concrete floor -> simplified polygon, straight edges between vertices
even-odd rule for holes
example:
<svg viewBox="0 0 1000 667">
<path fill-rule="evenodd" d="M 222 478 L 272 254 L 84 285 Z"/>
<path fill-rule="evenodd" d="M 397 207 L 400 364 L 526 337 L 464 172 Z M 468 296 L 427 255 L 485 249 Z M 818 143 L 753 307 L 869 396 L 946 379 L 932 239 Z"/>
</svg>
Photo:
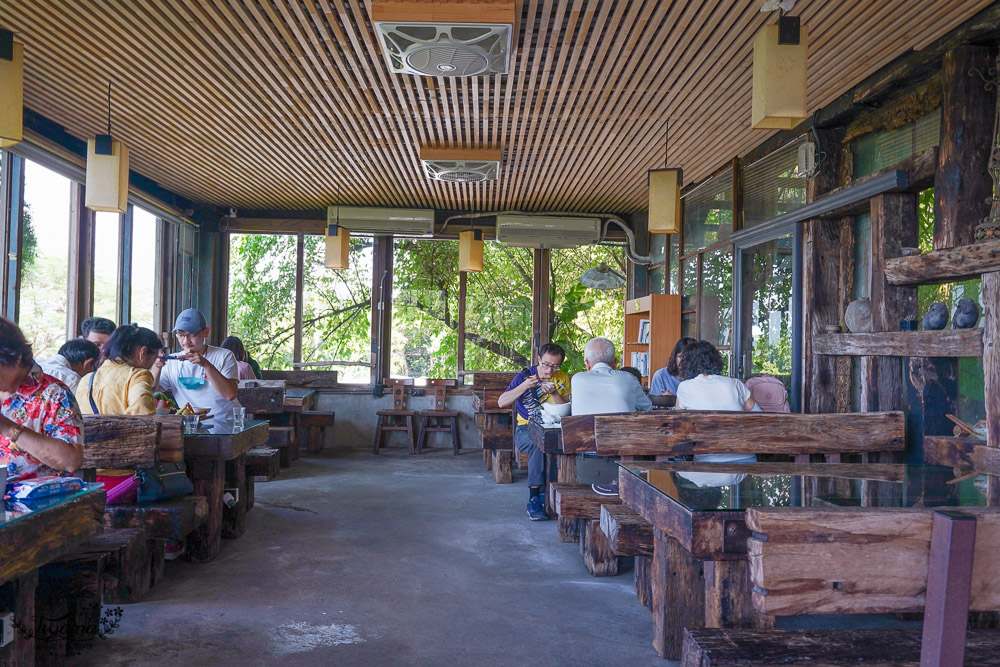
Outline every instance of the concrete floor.
<svg viewBox="0 0 1000 667">
<path fill-rule="evenodd" d="M 485 472 L 479 450 L 456 457 L 443 450 L 412 458 L 395 448 L 378 457 L 360 452 L 331 452 L 300 460 L 273 482 L 257 485 L 256 506 L 249 514 L 247 532 L 239 541 L 224 541 L 221 556 L 210 564 L 168 563 L 167 577 L 142 603 L 123 606 L 122 624 L 110 637 L 71 662 L 76 665 L 174 664 L 193 665 L 267 664 L 482 665 L 665 665 L 651 647 L 652 617 L 635 599 L 631 568 L 616 578 L 591 578 L 582 565 L 577 545 L 558 542 L 555 521 L 531 522 L 525 517 L 526 484 L 522 473 L 512 485 L 496 485 Z"/>
</svg>

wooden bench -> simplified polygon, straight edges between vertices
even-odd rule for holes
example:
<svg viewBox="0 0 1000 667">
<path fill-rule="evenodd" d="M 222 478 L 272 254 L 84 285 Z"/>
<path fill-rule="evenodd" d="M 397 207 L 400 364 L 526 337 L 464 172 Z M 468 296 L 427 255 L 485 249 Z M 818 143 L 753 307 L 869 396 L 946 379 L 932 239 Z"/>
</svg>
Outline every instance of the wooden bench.
<svg viewBox="0 0 1000 667">
<path fill-rule="evenodd" d="M 205 497 L 190 495 L 152 503 L 137 505 L 110 505 L 105 509 L 104 524 L 106 530 L 128 528 L 144 530 L 149 538 L 183 540 L 190 533 L 205 523 L 208 513 L 208 502 Z"/>
<path fill-rule="evenodd" d="M 587 570 L 594 576 L 617 576 L 619 568 L 619 561 L 616 552 L 609 546 L 607 538 L 601 528 L 600 518 L 603 504 L 611 505 L 620 504 L 620 499 L 612 496 L 603 496 L 594 492 L 590 486 L 574 484 L 555 483 L 551 485 L 555 510 L 560 518 L 579 519 L 579 534 L 580 552 Z"/>
<path fill-rule="evenodd" d="M 651 524 L 624 504 L 601 504 L 600 528 L 607 541 L 608 547 L 616 555 L 626 557 L 631 556 L 635 558 L 634 573 L 634 580 L 637 597 L 644 606 L 649 606 L 651 593 L 650 568 L 653 551 L 653 530 Z"/>
<path fill-rule="evenodd" d="M 771 630 L 711 629 L 685 629 L 681 667 L 719 667 L 731 665 L 865 665 L 877 665 L 881 667 L 914 667 L 921 664 L 921 630 L 915 630 Z M 966 636 L 965 665 L 1000 665 L 1000 632 L 993 630 L 972 630 Z"/>
<path fill-rule="evenodd" d="M 106 557 L 101 573 L 101 593 L 104 604 L 126 604 L 139 601 L 162 576 L 164 568 L 164 547 L 163 540 L 148 537 L 144 530 L 126 528 L 106 531 L 92 538 L 76 551 L 80 554 L 101 554 Z"/>
<path fill-rule="evenodd" d="M 294 460 L 293 450 L 297 447 L 296 440 L 297 440 L 294 426 L 270 426 L 268 438 L 266 445 L 280 450 L 280 467 L 287 468 L 291 466 Z"/>
<path fill-rule="evenodd" d="M 277 448 L 266 446 L 251 449 L 247 452 L 245 466 L 247 476 L 252 478 L 256 482 L 266 482 L 270 481 L 279 474 L 280 468 L 281 451 Z"/>
<path fill-rule="evenodd" d="M 321 452 L 325 444 L 325 437 L 326 429 L 334 426 L 335 412 L 327 412 L 311 411 L 309 412 L 303 412 L 300 417 L 300 425 L 306 429 L 306 439 L 307 451 L 311 453 Z"/>
</svg>

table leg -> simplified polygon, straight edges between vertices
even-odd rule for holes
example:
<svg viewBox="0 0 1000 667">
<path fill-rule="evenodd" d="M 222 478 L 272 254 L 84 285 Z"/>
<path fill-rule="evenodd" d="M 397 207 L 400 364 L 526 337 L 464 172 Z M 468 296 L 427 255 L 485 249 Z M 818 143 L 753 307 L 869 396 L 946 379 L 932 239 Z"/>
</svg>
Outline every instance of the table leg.
<svg viewBox="0 0 1000 667">
<path fill-rule="evenodd" d="M 577 479 L 575 466 L 576 456 L 572 454 L 557 454 L 557 482 L 562 483 L 577 484 Z M 557 536 L 560 541 L 569 543 L 578 542 L 580 538 L 580 521 L 577 519 L 558 517 Z"/>
<path fill-rule="evenodd" d="M 245 474 L 245 454 L 225 462 L 225 487 L 238 490 L 238 499 L 234 507 L 226 507 L 223 503 L 222 532 L 222 537 L 229 539 L 237 539 L 244 534 L 246 526 L 246 516 L 248 496 L 247 491 L 247 478 Z"/>
<path fill-rule="evenodd" d="M 551 514 L 555 514 L 554 497 L 551 487 L 553 482 L 558 482 L 558 463 L 556 455 L 551 453 L 545 454 L 546 470 L 546 511 Z"/>
<path fill-rule="evenodd" d="M 294 439 L 289 448 L 289 459 L 293 462 L 298 460 L 299 456 L 300 436 L 299 438 L 300 426 L 300 413 L 291 413 L 290 418 L 290 424 L 292 427 L 292 435 Z"/>
<path fill-rule="evenodd" d="M 952 510 L 938 510 L 933 513 L 932 529 L 921 652 L 921 665 L 962 665 L 966 640 L 972 569 L 976 538 L 976 517 L 966 513 Z"/>
<path fill-rule="evenodd" d="M 0 610 L 7 612 L 12 611 L 14 619 L 14 640 L 0 649 L 0 665 L 15 667 L 29 667 L 35 664 L 35 596 L 38 579 L 38 570 L 34 570 L 0 587 Z"/>
<path fill-rule="evenodd" d="M 702 577 L 702 562 L 695 558 L 678 542 L 662 531 L 654 528 L 654 551 L 652 569 L 652 580 L 651 609 L 654 621 L 654 631 L 653 646 L 661 657 L 673 660 L 680 660 L 685 627 L 697 628 L 704 626 L 705 608 L 705 589 Z"/>
<path fill-rule="evenodd" d="M 194 495 L 206 496 L 208 507 L 208 513 L 205 523 L 187 536 L 187 558 L 193 562 L 207 562 L 213 560 L 219 553 L 221 546 L 223 515 L 222 495 L 225 484 L 225 462 L 220 459 L 214 460 L 210 459 L 200 460 L 189 461 L 188 470 L 194 484 Z"/>
<path fill-rule="evenodd" d="M 752 604 L 751 586 L 749 578 L 749 562 L 744 560 L 734 561 L 703 561 L 705 607 L 704 626 L 710 628 L 735 628 L 774 629 L 774 617 L 763 615 L 756 611 Z"/>
</svg>

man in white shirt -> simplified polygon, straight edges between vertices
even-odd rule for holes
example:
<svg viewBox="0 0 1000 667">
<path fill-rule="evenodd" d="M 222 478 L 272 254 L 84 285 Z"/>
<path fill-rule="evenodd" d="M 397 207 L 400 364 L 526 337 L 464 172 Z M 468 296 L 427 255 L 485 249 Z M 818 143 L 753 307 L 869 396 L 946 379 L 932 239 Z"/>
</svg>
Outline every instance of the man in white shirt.
<svg viewBox="0 0 1000 667">
<path fill-rule="evenodd" d="M 187 403 L 196 408 L 207 408 L 216 419 L 232 420 L 232 408 L 240 406 L 236 400 L 238 385 L 238 367 L 236 358 L 230 350 L 207 345 L 210 329 L 203 314 L 196 309 L 191 308 L 183 311 L 176 319 L 174 332 L 183 351 L 176 360 L 165 360 L 161 357 L 151 369 L 155 385 L 172 393 L 177 404 L 182 407 Z"/>
<path fill-rule="evenodd" d="M 48 375 L 60 381 L 74 394 L 81 377 L 94 370 L 100 356 L 100 349 L 96 344 L 83 338 L 78 338 L 65 342 L 57 354 L 49 359 L 36 359 L 44 374 Z"/>
<path fill-rule="evenodd" d="M 605 338 L 593 338 L 584 347 L 584 361 L 588 370 L 574 375 L 572 379 L 572 415 L 622 413 L 651 410 L 652 404 L 634 375 L 626 371 L 615 369 L 617 362 L 614 344 Z M 603 495 L 618 496 L 618 469 L 614 459 L 598 456 L 594 453 L 578 454 L 576 468 L 578 481 L 583 484 L 590 484 L 595 492 Z"/>
</svg>

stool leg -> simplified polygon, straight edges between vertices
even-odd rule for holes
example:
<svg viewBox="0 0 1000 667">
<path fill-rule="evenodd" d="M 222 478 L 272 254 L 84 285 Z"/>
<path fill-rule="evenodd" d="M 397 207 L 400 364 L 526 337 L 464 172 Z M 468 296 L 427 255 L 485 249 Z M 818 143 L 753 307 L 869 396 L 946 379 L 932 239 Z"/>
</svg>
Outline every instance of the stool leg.
<svg viewBox="0 0 1000 667">
<path fill-rule="evenodd" d="M 377 425 L 373 445 L 373 454 L 378 454 L 381 444 L 381 440 L 383 433 L 383 426 L 384 416 L 378 416 Z"/>
<path fill-rule="evenodd" d="M 422 416 L 419 425 L 417 432 L 417 442 L 416 447 L 417 453 L 422 453 L 426 446 L 427 433 L 430 425 L 430 418 L 426 416 Z"/>
<path fill-rule="evenodd" d="M 449 417 L 453 448 L 453 454 L 457 456 L 460 452 L 460 444 L 457 417 Z"/>
<path fill-rule="evenodd" d="M 417 454 L 416 446 L 416 442 L 414 430 L 414 417 L 408 414 L 405 418 L 407 435 L 410 453 L 411 454 Z"/>
</svg>

